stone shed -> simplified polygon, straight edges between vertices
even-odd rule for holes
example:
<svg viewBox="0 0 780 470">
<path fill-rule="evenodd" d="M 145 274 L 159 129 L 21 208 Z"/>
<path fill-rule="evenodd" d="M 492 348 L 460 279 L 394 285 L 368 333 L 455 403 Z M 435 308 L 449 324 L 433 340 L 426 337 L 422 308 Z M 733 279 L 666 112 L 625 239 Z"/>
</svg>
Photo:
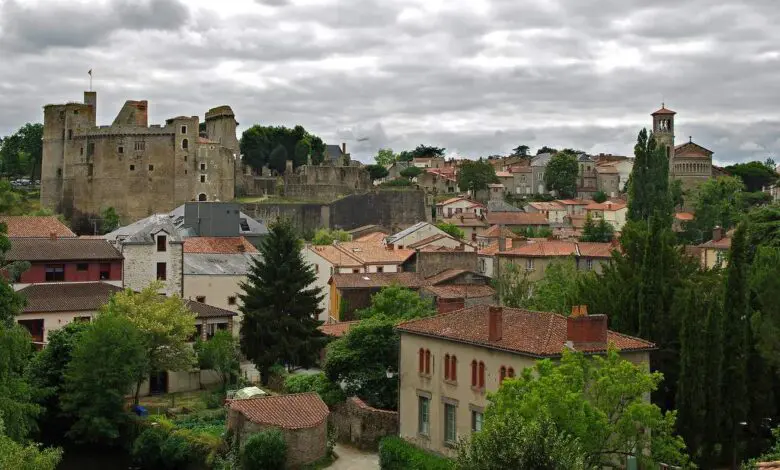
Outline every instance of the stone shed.
<svg viewBox="0 0 780 470">
<path fill-rule="evenodd" d="M 327 421 L 329 409 L 316 392 L 297 394 L 257 397 L 241 400 L 231 400 L 228 404 L 228 429 L 240 437 L 242 444 L 251 434 L 274 428 L 281 429 L 288 447 L 287 468 L 297 468 L 325 457 L 327 450 Z"/>
</svg>

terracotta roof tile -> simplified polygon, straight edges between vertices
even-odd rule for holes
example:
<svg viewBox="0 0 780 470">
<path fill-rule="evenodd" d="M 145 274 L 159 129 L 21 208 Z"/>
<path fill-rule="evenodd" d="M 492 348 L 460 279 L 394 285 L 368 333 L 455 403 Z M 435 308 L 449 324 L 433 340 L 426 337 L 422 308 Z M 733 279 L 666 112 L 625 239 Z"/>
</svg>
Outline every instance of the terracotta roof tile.
<svg viewBox="0 0 780 470">
<path fill-rule="evenodd" d="M 374 232 L 367 234 L 358 237 L 352 240 L 356 242 L 369 243 L 382 244 L 387 236 L 385 233 L 379 232 Z"/>
<path fill-rule="evenodd" d="M 606 174 L 619 174 L 619 172 L 617 168 L 611 165 L 597 165 L 596 169 L 597 173 Z"/>
<path fill-rule="evenodd" d="M 230 254 L 249 253 L 256 253 L 259 251 L 244 237 L 191 237 L 184 240 L 184 253 Z"/>
<path fill-rule="evenodd" d="M 501 230 L 501 225 L 491 225 L 487 230 L 483 231 L 481 235 L 478 235 L 478 238 L 498 238 L 500 233 L 507 238 L 518 239 L 523 238 L 516 234 L 509 229 L 505 227 Z"/>
<path fill-rule="evenodd" d="M 109 300 L 114 293 L 122 291 L 122 288 L 102 282 L 78 282 L 80 283 L 34 284 L 18 290 L 19 294 L 26 298 L 27 303 L 22 313 L 31 313 L 89 311 L 96 311 Z"/>
<path fill-rule="evenodd" d="M 731 245 L 731 237 L 726 236 L 717 241 L 711 240 L 706 242 L 699 245 L 699 247 L 704 248 L 730 249 Z"/>
<path fill-rule="evenodd" d="M 468 199 L 464 197 L 454 197 L 441 202 L 440 202 L 435 205 L 440 206 L 444 206 L 463 200 L 468 201 Z"/>
<path fill-rule="evenodd" d="M 496 174 L 497 177 L 501 178 L 505 178 L 512 177 L 512 176 L 511 172 L 507 171 L 497 171 Z"/>
<path fill-rule="evenodd" d="M 486 219 L 488 223 L 492 225 L 496 224 L 501 225 L 549 225 L 547 218 L 544 214 L 538 213 L 510 212 L 491 212 L 493 213 L 488 213 Z"/>
<path fill-rule="evenodd" d="M 579 205 L 586 206 L 589 204 L 595 202 L 591 200 L 581 199 L 563 199 L 561 200 L 556 200 L 556 203 L 557 202 L 564 205 Z"/>
<path fill-rule="evenodd" d="M 628 204 L 621 202 L 606 201 L 601 203 L 592 202 L 584 207 L 587 210 L 617 211 L 626 208 Z"/>
<path fill-rule="evenodd" d="M 530 166 L 526 165 L 514 165 L 509 168 L 509 169 L 511 173 L 532 173 L 532 169 Z"/>
<path fill-rule="evenodd" d="M 460 227 L 484 227 L 488 226 L 488 223 L 472 214 L 460 214 L 449 218 L 442 218 L 440 222 L 451 224 Z"/>
<path fill-rule="evenodd" d="M 352 321 L 339 322 L 324 324 L 318 327 L 320 331 L 321 331 L 328 336 L 335 337 L 341 337 L 347 334 L 352 327 L 360 323 L 360 320 L 356 320 Z"/>
<path fill-rule="evenodd" d="M 7 261 L 64 261 L 109 260 L 122 260 L 123 256 L 114 246 L 102 239 L 60 238 L 56 239 L 40 238 L 20 238 L 12 241 L 11 248 L 6 255 Z"/>
<path fill-rule="evenodd" d="M 338 288 L 380 288 L 392 285 L 398 285 L 409 288 L 419 288 L 429 283 L 418 273 L 348 273 L 346 274 L 333 274 L 329 282 L 333 284 Z"/>
<path fill-rule="evenodd" d="M 0 223 L 6 224 L 8 237 L 13 238 L 49 238 L 53 232 L 59 238 L 75 238 L 76 236 L 70 229 L 55 217 L 51 216 L 0 216 Z"/>
<path fill-rule="evenodd" d="M 192 300 L 187 299 L 183 299 L 183 302 L 191 311 L 197 315 L 197 318 L 217 318 L 238 316 L 235 312 Z"/>
<path fill-rule="evenodd" d="M 479 251 L 478 255 L 482 255 L 491 256 L 497 254 L 499 251 L 499 245 L 498 241 L 489 243 L 489 245 Z M 526 241 L 520 237 L 514 243 L 512 238 L 506 238 L 506 249 L 511 250 L 521 245 L 526 243 Z"/>
<path fill-rule="evenodd" d="M 693 214 L 689 212 L 677 212 L 676 214 L 675 212 L 675 217 L 677 220 L 684 221 L 689 221 L 694 219 L 694 214 Z"/>
<path fill-rule="evenodd" d="M 651 114 L 654 115 L 673 115 L 677 113 L 673 111 L 662 106 L 663 107 Z"/>
<path fill-rule="evenodd" d="M 488 304 L 473 307 L 422 319 L 413 320 L 401 324 L 396 328 L 402 332 L 434 337 L 517 353 L 534 357 L 556 357 L 560 356 L 567 340 L 567 318 L 561 315 L 547 312 L 534 312 L 526 310 L 504 307 L 502 315 L 502 339 L 492 342 L 488 340 Z M 607 341 L 622 350 L 651 350 L 656 348 L 654 344 L 641 339 L 628 336 L 608 330 Z M 595 353 L 606 351 L 606 345 L 590 344 L 576 349 L 586 352 Z"/>
<path fill-rule="evenodd" d="M 505 255 L 529 257 L 554 257 L 575 255 L 577 251 L 576 242 L 560 241 L 541 241 L 526 243 L 501 253 L 501 255 Z"/>
<path fill-rule="evenodd" d="M 288 429 L 301 429 L 314 427 L 323 423 L 330 413 L 327 406 L 315 391 L 306 393 L 258 397 L 240 400 L 229 400 L 229 409 L 239 412 L 251 422 Z"/>
<path fill-rule="evenodd" d="M 496 292 L 493 288 L 487 285 L 464 285 L 453 285 L 431 286 L 424 287 L 423 289 L 432 293 L 439 298 L 451 299 L 472 298 L 481 298 L 494 296 Z"/>
<path fill-rule="evenodd" d="M 374 243 L 352 242 L 344 242 L 333 245 L 338 249 L 359 261 L 363 264 L 401 264 L 416 252 L 410 249 L 399 249 L 397 248 L 389 249 L 385 246 Z"/>
<path fill-rule="evenodd" d="M 554 201 L 550 202 L 531 202 L 527 204 L 532 207 L 538 210 L 542 210 L 551 211 L 549 210 L 557 211 L 561 211 L 566 210 L 561 203 Z"/>
<path fill-rule="evenodd" d="M 346 267 L 358 267 L 362 266 L 360 261 L 332 245 L 315 245 L 308 248 L 335 266 Z"/>
<path fill-rule="evenodd" d="M 436 274 L 428 277 L 426 280 L 430 285 L 435 285 L 442 282 L 452 279 L 469 271 L 462 269 L 446 269 Z"/>
<path fill-rule="evenodd" d="M 599 258 L 611 258 L 613 250 L 619 249 L 619 245 L 613 245 L 610 243 L 584 242 L 578 242 L 577 245 L 580 256 L 584 257 Z"/>
<path fill-rule="evenodd" d="M 436 234 L 431 236 L 407 245 L 408 248 L 413 249 L 420 248 L 428 245 L 436 241 L 443 239 L 448 239 L 457 240 L 453 237 L 447 234 Z"/>
</svg>

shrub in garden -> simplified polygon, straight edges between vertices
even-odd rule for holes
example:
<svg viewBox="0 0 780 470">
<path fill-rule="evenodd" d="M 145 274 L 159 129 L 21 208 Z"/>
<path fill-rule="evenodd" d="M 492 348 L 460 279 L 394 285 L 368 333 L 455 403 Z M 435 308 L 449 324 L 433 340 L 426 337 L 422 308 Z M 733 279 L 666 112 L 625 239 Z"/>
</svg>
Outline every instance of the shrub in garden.
<svg viewBox="0 0 780 470">
<path fill-rule="evenodd" d="M 277 429 L 273 429 L 253 434 L 249 437 L 244 445 L 241 454 L 241 464 L 243 470 L 261 470 L 280 469 L 285 467 L 287 455 L 287 446 L 281 431 Z"/>
<path fill-rule="evenodd" d="M 454 470 L 455 466 L 454 462 L 443 457 L 437 456 L 420 449 L 398 437 L 387 437 L 380 442 L 379 451 L 379 461 L 381 470 Z"/>
<path fill-rule="evenodd" d="M 290 375 L 286 377 L 284 384 L 285 393 L 295 393 L 316 392 L 325 403 L 330 407 L 338 403 L 346 401 L 346 396 L 342 389 L 336 384 L 327 378 L 323 372 L 315 374 L 306 374 Z"/>
<path fill-rule="evenodd" d="M 164 466 L 161 458 L 161 450 L 162 446 L 169 436 L 167 431 L 158 426 L 146 428 L 135 440 L 132 449 L 132 456 L 135 462 L 143 468 L 161 468 Z"/>
</svg>

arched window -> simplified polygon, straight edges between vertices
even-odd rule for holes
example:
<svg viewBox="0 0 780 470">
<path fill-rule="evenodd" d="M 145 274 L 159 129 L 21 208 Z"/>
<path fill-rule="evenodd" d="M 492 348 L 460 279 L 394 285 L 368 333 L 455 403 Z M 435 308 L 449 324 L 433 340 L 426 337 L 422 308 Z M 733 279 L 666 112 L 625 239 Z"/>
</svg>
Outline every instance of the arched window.
<svg viewBox="0 0 780 470">
<path fill-rule="evenodd" d="M 425 373 L 426 375 L 430 375 L 430 371 L 431 369 L 430 365 L 431 361 L 431 355 L 430 350 L 426 349 L 425 352 Z"/>
<path fill-rule="evenodd" d="M 450 357 L 450 371 L 449 376 L 450 380 L 455 381 L 457 381 L 457 359 L 455 355 L 454 355 Z"/>
<path fill-rule="evenodd" d="M 188 149 L 188 139 L 186 138 L 184 138 L 181 143 L 182 149 Z"/>
<path fill-rule="evenodd" d="M 418 372 L 422 374 L 424 372 L 425 368 L 425 352 L 423 348 L 420 348 L 419 353 L 419 363 Z"/>
<path fill-rule="evenodd" d="M 444 379 L 449 381 L 450 377 L 450 358 L 449 354 L 446 354 L 444 360 Z"/>
<path fill-rule="evenodd" d="M 507 373 L 505 365 L 500 367 L 499 376 L 499 383 L 503 382 L 503 381 L 506 377 L 506 373 Z"/>
<path fill-rule="evenodd" d="M 484 364 L 481 360 L 479 363 L 479 382 L 478 384 L 479 388 L 484 388 L 485 384 L 485 366 Z"/>
<path fill-rule="evenodd" d="M 207 197 L 205 193 L 200 193 L 198 196 L 198 201 L 202 202 L 207 201 Z"/>
<path fill-rule="evenodd" d="M 478 370 L 477 361 L 473 360 L 471 364 L 471 383 L 472 387 L 477 387 L 478 383 Z"/>
<path fill-rule="evenodd" d="M 515 376 L 515 372 L 513 368 L 511 367 L 509 367 L 507 371 L 507 376 L 510 378 L 514 378 Z"/>
</svg>

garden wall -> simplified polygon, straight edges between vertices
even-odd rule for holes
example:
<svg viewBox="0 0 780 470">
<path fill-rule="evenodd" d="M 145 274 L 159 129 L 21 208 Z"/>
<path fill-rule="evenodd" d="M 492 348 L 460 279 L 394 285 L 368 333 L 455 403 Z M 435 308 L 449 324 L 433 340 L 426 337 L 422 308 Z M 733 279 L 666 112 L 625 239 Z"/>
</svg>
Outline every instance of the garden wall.
<svg viewBox="0 0 780 470">
<path fill-rule="evenodd" d="M 380 440 L 386 436 L 397 436 L 399 432 L 399 423 L 398 413 L 394 411 L 377 409 L 370 406 L 357 397 L 348 398 L 344 403 L 334 406 L 329 417 L 330 423 L 336 431 L 339 442 L 350 443 L 361 449 L 370 450 L 377 450 Z"/>
</svg>

